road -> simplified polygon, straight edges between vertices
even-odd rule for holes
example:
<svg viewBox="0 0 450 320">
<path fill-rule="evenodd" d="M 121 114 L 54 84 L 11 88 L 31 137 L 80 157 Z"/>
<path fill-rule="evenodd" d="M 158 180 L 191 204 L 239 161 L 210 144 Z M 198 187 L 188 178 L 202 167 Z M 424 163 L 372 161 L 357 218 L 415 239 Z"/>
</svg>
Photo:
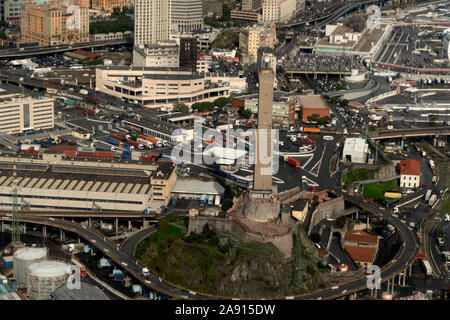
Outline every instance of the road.
<svg viewBox="0 0 450 320">
<path fill-rule="evenodd" d="M 132 235 L 122 242 L 120 249 L 131 257 L 134 258 L 135 256 L 135 252 L 138 244 L 149 236 L 154 232 L 158 230 L 157 229 L 155 225 L 152 225 L 137 232 Z"/>
</svg>

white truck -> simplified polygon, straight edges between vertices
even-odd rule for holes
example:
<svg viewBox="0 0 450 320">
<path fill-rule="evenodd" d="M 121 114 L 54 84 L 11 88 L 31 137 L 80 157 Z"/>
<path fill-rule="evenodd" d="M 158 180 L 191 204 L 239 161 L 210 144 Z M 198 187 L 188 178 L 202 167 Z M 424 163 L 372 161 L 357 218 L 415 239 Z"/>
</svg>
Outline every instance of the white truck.
<svg viewBox="0 0 450 320">
<path fill-rule="evenodd" d="M 428 201 L 430 198 L 432 191 L 430 188 L 426 193 L 425 197 L 425 201 Z"/>
<path fill-rule="evenodd" d="M 150 149 L 154 148 L 153 147 L 153 143 L 145 139 L 139 138 L 137 138 L 136 142 L 141 144 Z"/>
<path fill-rule="evenodd" d="M 428 202 L 428 205 L 431 207 L 434 205 L 437 199 L 437 195 L 435 194 L 433 194 L 430 198 Z"/>
<path fill-rule="evenodd" d="M 84 95 L 88 95 L 88 91 L 85 89 L 81 89 L 79 92 L 79 93 Z"/>
</svg>

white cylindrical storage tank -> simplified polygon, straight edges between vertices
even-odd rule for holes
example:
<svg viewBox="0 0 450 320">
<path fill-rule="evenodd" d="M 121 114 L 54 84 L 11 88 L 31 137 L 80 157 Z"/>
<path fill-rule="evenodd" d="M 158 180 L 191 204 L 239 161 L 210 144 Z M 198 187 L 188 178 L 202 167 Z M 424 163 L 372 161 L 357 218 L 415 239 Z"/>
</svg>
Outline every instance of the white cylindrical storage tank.
<svg viewBox="0 0 450 320">
<path fill-rule="evenodd" d="M 43 247 L 24 247 L 18 248 L 14 255 L 14 274 L 16 281 L 21 284 L 25 284 L 27 280 L 27 276 L 28 268 L 31 264 L 44 260 L 47 256 L 47 248 Z"/>
<path fill-rule="evenodd" d="M 27 288 L 30 299 L 35 300 L 47 300 L 51 299 L 50 295 L 59 287 L 67 283 L 67 280 L 70 274 L 69 264 L 58 261 L 47 260 L 39 262 L 33 264 L 28 267 Z"/>
</svg>

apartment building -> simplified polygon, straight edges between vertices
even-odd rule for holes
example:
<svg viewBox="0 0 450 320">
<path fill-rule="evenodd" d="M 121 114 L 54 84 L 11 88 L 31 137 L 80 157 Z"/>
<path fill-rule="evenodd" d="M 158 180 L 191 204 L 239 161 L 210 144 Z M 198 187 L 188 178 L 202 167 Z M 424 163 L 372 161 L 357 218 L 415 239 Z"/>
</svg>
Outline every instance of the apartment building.
<svg viewBox="0 0 450 320">
<path fill-rule="evenodd" d="M 41 5 L 34 3 L 27 3 L 23 4 L 21 9 L 22 13 L 21 26 L 21 42 L 37 42 L 42 46 L 78 42 L 89 42 L 90 38 L 89 33 L 89 7 L 82 5 L 86 5 L 86 0 L 70 0 L 69 2 L 55 1 Z M 73 5 L 78 6 L 78 9 L 74 9 Z M 79 13 L 78 19 L 74 12 Z"/>
<path fill-rule="evenodd" d="M 133 53 L 133 65 L 136 67 L 179 67 L 179 47 L 175 41 L 171 40 L 164 41 L 158 41 L 154 44 L 139 44 L 134 46 Z"/>
<path fill-rule="evenodd" d="M 295 102 L 283 101 L 273 101 L 272 118 L 272 122 L 275 123 L 285 125 L 293 125 L 295 122 Z M 257 114 L 259 109 L 258 104 L 258 99 L 246 99 L 245 101 L 244 108 L 251 111 L 253 114 Z"/>
<path fill-rule="evenodd" d="M 114 11 L 114 8 L 122 8 L 126 5 L 126 1 L 124 0 L 91 0 L 91 8 L 95 10 L 99 10 L 103 11 L 112 12 Z"/>
<path fill-rule="evenodd" d="M 14 87 L 7 85 L 0 85 L 0 132 L 9 134 L 20 133 L 29 130 L 52 129 L 54 126 L 54 99 L 39 96 L 35 97 L 22 95 L 21 93 L 18 93 Z"/>
<path fill-rule="evenodd" d="M 270 22 L 279 23 L 286 22 L 291 19 L 294 15 L 296 10 L 296 0 L 264 0 L 262 8 L 262 22 Z"/>
<path fill-rule="evenodd" d="M 148 43 L 153 45 L 159 41 L 169 40 L 171 29 L 171 0 L 135 0 L 134 17 L 135 24 L 134 33 L 134 44 L 136 45 Z"/>
<path fill-rule="evenodd" d="M 197 31 L 202 30 L 204 25 L 203 20 L 203 0 L 171 0 L 171 19 L 172 29 L 174 33 L 184 34 L 182 33 Z"/>
<path fill-rule="evenodd" d="M 273 48 L 277 42 L 275 24 L 258 23 L 252 26 L 247 27 L 241 30 L 239 38 L 239 47 L 241 51 L 245 54 L 250 56 L 256 59 L 258 50 L 261 47 L 266 47 Z"/>
<path fill-rule="evenodd" d="M 238 21 L 246 23 L 258 23 L 262 21 L 262 17 L 260 13 L 258 12 L 247 11 L 239 10 L 232 10 L 231 13 L 231 20 L 236 21 Z"/>
</svg>

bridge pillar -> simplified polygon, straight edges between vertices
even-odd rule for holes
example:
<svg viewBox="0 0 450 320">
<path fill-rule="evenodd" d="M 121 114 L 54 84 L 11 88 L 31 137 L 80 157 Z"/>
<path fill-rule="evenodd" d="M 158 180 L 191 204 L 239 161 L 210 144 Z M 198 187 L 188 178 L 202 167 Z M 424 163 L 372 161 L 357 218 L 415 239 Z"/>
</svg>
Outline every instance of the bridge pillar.
<svg viewBox="0 0 450 320">
<path fill-rule="evenodd" d="M 367 215 L 366 224 L 366 229 L 370 230 L 370 220 L 369 215 Z"/>
<path fill-rule="evenodd" d="M 388 279 L 387 283 L 387 287 L 386 291 L 389 292 L 390 286 L 390 279 Z"/>
<path fill-rule="evenodd" d="M 131 230 L 132 229 L 131 220 L 128 220 L 128 230 Z"/>
<path fill-rule="evenodd" d="M 404 145 L 404 141 L 405 137 L 403 136 L 401 140 L 401 147 L 403 151 Z"/>
<path fill-rule="evenodd" d="M 92 228 L 92 219 L 90 216 L 88 219 L 88 227 L 91 228 Z"/>
<path fill-rule="evenodd" d="M 403 286 L 407 285 L 406 284 L 406 280 L 407 272 L 406 269 L 403 273 Z"/>
<path fill-rule="evenodd" d="M 409 267 L 409 275 L 411 278 L 412 274 L 412 263 Z"/>
<path fill-rule="evenodd" d="M 4 221 L 1 221 L 1 232 L 4 232 L 5 230 L 5 226 Z"/>
<path fill-rule="evenodd" d="M 394 292 L 395 280 L 395 275 L 393 279 L 392 278 L 391 291 L 392 296 Z"/>
<path fill-rule="evenodd" d="M 81 243 L 81 239 L 82 238 L 78 237 L 78 243 Z"/>
<path fill-rule="evenodd" d="M 42 228 L 42 235 L 45 239 L 47 236 L 47 227 L 44 225 Z"/>
<path fill-rule="evenodd" d="M 26 234 L 26 223 L 24 223 L 23 226 L 23 234 Z"/>
<path fill-rule="evenodd" d="M 119 221 L 117 217 L 115 220 L 115 229 L 116 235 L 118 235 L 119 227 Z"/>
<path fill-rule="evenodd" d="M 398 284 L 400 287 L 401 283 L 401 274 L 402 276 L 401 272 L 398 276 Z"/>
<path fill-rule="evenodd" d="M 65 240 L 65 233 L 61 228 L 60 230 L 60 240 L 63 241 Z"/>
<path fill-rule="evenodd" d="M 433 146 L 436 147 L 437 145 L 437 138 L 439 137 L 435 136 L 434 135 L 433 142 Z"/>
</svg>

